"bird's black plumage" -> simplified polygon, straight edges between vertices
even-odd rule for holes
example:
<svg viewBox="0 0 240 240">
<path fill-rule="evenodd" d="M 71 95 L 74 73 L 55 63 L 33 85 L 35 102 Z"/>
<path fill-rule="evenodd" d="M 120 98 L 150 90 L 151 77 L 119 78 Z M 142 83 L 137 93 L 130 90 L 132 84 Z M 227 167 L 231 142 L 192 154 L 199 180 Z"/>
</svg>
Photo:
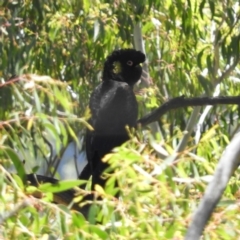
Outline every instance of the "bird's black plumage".
<svg viewBox="0 0 240 240">
<path fill-rule="evenodd" d="M 133 90 L 134 84 L 140 79 L 142 71 L 140 64 L 145 61 L 145 56 L 142 52 L 131 49 L 120 49 L 122 50 L 117 50 L 107 57 L 104 66 L 102 82 L 96 87 L 91 96 L 89 105 L 91 112 L 91 118 L 89 121 L 95 130 L 93 131 L 88 130 L 86 136 L 86 147 L 88 162 L 88 164 L 83 171 L 80 176 L 81 179 L 88 179 L 92 174 L 92 186 L 93 190 L 96 183 L 104 187 L 104 181 L 101 177 L 102 172 L 106 169 L 107 165 L 100 160 L 115 147 L 120 145 L 129 139 L 128 134 L 126 130 L 126 126 L 135 127 L 138 113 L 138 105 Z"/>
</svg>

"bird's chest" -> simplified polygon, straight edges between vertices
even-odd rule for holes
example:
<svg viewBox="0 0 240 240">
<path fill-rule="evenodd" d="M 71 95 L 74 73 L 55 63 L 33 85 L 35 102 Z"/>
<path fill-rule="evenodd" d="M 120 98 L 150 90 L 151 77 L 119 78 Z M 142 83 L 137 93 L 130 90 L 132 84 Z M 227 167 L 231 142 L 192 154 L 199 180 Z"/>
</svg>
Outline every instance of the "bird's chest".
<svg viewBox="0 0 240 240">
<path fill-rule="evenodd" d="M 94 130 L 95 134 L 109 135 L 126 134 L 125 126 L 134 127 L 136 123 L 138 112 L 138 107 L 136 99 L 132 89 L 128 84 L 114 81 L 103 82 L 93 95 L 92 100 L 91 108 L 92 114 L 92 123 Z"/>
<path fill-rule="evenodd" d="M 134 127 L 136 123 L 137 119 L 138 110 L 137 105 L 135 101 L 132 101 L 131 103 L 123 101 L 119 101 L 113 105 L 103 111 L 100 112 L 98 116 L 97 120 L 94 125 L 95 125 L 94 128 L 96 132 L 113 133 L 122 132 L 125 127 L 127 126 Z"/>
</svg>

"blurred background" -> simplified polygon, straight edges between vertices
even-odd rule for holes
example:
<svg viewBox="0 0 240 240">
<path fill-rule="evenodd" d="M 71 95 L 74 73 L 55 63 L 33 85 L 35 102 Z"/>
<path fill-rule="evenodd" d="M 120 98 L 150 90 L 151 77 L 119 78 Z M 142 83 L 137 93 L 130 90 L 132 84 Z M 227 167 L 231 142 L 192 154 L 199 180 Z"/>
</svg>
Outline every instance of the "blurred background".
<svg viewBox="0 0 240 240">
<path fill-rule="evenodd" d="M 35 172 L 47 176 L 53 176 L 59 179 L 76 179 L 86 163 L 84 136 L 90 114 L 88 107 L 89 98 L 91 93 L 101 80 L 101 73 L 105 59 L 113 50 L 121 48 L 135 48 L 144 52 L 147 58 L 142 78 L 135 90 L 139 106 L 139 119 L 169 99 L 179 96 L 191 97 L 212 96 L 237 96 L 240 92 L 240 64 L 240 24 L 239 20 L 240 14 L 239 1 L 230 0 L 221 2 L 209 0 L 180 1 L 138 0 L 133 1 L 75 0 L 71 1 L 27 0 L 2 0 L 0 8 L 0 164 L 10 171 L 16 172 L 16 167 L 22 164 L 27 173 Z M 195 107 L 183 108 L 169 112 L 156 122 L 138 130 L 130 141 L 117 149 L 107 157 L 116 171 L 112 179 L 118 179 L 120 188 L 124 191 L 123 201 L 125 212 L 118 213 L 124 220 L 128 214 L 133 217 L 128 219 L 128 224 L 137 229 L 144 228 L 134 234 L 124 224 L 114 233 L 109 230 L 107 237 L 118 235 L 115 239 L 151 239 L 160 239 L 181 239 L 188 221 L 188 217 L 195 207 L 215 169 L 216 164 L 225 148 L 239 128 L 239 105 L 223 105 L 215 107 Z M 211 227 L 206 233 L 206 239 L 227 239 L 229 229 L 233 240 L 239 233 L 236 227 L 240 222 L 239 218 L 233 222 L 217 223 L 215 233 L 211 232 Z M 236 173 L 225 194 L 226 201 L 234 206 L 239 187 L 239 173 Z M 101 218 L 105 217 L 105 223 L 112 219 L 113 211 L 101 213 Z M 232 219 L 234 212 L 219 212 L 226 215 L 226 219 Z M 113 192 L 113 184 L 110 180 L 107 194 Z M 31 225 L 33 234 L 44 234 L 39 229 L 35 231 Z M 144 225 L 141 218 L 146 220 Z M 53 225 L 50 232 L 55 230 Z M 60 236 L 64 236 L 64 230 Z"/>
</svg>

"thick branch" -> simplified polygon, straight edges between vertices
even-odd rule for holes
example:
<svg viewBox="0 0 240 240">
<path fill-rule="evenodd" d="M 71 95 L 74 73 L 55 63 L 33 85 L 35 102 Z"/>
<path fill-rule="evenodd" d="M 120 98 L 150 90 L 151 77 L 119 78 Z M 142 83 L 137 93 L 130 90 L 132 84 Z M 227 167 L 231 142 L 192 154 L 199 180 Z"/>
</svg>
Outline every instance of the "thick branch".
<svg viewBox="0 0 240 240">
<path fill-rule="evenodd" d="M 189 227 L 186 235 L 184 240 L 193 240 L 191 239 L 197 240 L 201 237 L 203 230 L 216 206 L 220 199 L 234 171 L 236 170 L 240 163 L 240 147 L 239 149 L 240 141 L 240 133 L 237 133 L 231 142 L 227 147 L 224 152 L 218 164 L 212 180 L 208 186 L 202 199 L 195 213 L 194 214 L 192 222 Z"/>
<path fill-rule="evenodd" d="M 145 126 L 155 121 L 156 121 L 163 115 L 167 112 L 173 109 L 183 108 L 184 107 L 212 105 L 227 104 L 235 104 L 239 105 L 240 103 L 240 96 L 228 97 L 222 97 L 224 96 L 216 97 L 208 97 L 190 98 L 186 98 L 183 96 L 179 97 L 177 97 L 170 100 L 161 105 L 160 107 L 154 110 L 137 121 L 137 123 L 143 126 Z"/>
</svg>

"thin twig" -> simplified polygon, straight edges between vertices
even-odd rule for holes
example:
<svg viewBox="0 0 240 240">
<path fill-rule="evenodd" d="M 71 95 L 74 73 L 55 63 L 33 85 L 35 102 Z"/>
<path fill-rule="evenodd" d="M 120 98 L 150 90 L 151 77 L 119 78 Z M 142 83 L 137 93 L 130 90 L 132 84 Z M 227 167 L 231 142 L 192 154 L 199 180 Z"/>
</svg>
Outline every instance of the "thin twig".
<svg viewBox="0 0 240 240">
<path fill-rule="evenodd" d="M 220 77 L 216 79 L 216 84 L 218 84 L 222 82 L 224 78 L 225 79 L 228 78 L 232 72 L 238 64 L 240 62 L 239 58 L 235 58 L 235 59 L 232 65 L 227 69 L 223 73 Z"/>
<path fill-rule="evenodd" d="M 26 200 L 24 200 L 20 203 L 16 205 L 14 209 L 8 212 L 1 216 L 0 214 L 0 225 L 4 223 L 7 219 L 15 215 L 22 209 L 30 205 L 29 201 L 25 199 Z"/>
</svg>

